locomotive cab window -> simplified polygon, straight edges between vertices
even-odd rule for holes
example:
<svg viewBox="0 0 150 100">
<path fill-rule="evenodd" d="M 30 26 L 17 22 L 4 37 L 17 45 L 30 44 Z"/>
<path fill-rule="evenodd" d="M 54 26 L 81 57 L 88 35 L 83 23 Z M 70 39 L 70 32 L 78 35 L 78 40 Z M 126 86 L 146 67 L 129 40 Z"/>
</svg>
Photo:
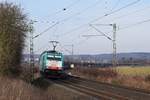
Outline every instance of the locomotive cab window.
<svg viewBox="0 0 150 100">
<path fill-rule="evenodd" d="M 48 60 L 52 60 L 61 61 L 61 58 L 51 57 L 47 57 Z"/>
</svg>

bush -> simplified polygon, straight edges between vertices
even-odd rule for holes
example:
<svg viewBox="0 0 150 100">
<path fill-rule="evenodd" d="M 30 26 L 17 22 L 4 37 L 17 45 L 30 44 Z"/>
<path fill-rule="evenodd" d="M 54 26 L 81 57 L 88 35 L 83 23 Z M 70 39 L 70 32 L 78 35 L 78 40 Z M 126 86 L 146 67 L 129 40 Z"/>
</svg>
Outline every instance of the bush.
<svg viewBox="0 0 150 100">
<path fill-rule="evenodd" d="M 14 3 L 9 3 L 5 2 L 4 3 L 0 3 L 0 74 L 10 76 L 15 75 L 13 76 L 18 76 L 18 75 L 20 71 L 20 66 L 22 51 L 24 44 L 24 42 L 26 34 L 29 30 L 29 25 L 27 24 L 27 20 L 26 15 L 22 13 L 21 8 L 16 5 L 12 4 Z"/>
<path fill-rule="evenodd" d="M 111 83 L 115 85 L 122 85 L 122 81 L 120 80 L 114 79 L 110 81 L 112 82 Z"/>
<path fill-rule="evenodd" d="M 146 81 L 150 82 L 150 74 L 145 77 L 145 81 Z"/>
<path fill-rule="evenodd" d="M 32 81 L 33 77 L 33 73 L 32 73 L 30 68 L 28 67 L 30 66 L 25 66 L 20 69 L 22 69 L 21 72 L 20 76 L 22 80 L 23 80 L 29 83 Z"/>
<path fill-rule="evenodd" d="M 76 70 L 75 68 L 76 72 L 82 73 L 82 74 L 97 78 L 98 77 L 107 78 L 116 77 L 117 75 L 117 71 L 116 73 L 113 69 L 109 68 L 76 68 Z"/>
</svg>

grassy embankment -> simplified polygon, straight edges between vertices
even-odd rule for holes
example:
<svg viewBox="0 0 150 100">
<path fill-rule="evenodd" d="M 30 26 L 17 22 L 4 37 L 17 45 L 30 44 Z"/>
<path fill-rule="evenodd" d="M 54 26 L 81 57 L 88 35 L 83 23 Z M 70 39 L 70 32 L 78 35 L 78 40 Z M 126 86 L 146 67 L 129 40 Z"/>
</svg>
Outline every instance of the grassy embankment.
<svg viewBox="0 0 150 100">
<path fill-rule="evenodd" d="M 22 69 L 21 75 L 15 78 L 13 76 L 12 78 L 8 77 L 4 77 L 0 76 L 0 100 L 84 100 L 90 100 L 91 96 L 90 98 L 86 96 L 75 92 L 71 90 L 67 89 L 64 87 L 60 85 L 55 84 L 52 82 L 47 82 L 44 78 L 38 77 L 40 78 L 35 78 L 35 79 L 31 81 L 31 74 L 32 74 L 30 70 L 31 70 L 29 66 L 28 65 L 24 65 L 24 67 Z"/>
<path fill-rule="evenodd" d="M 146 89 L 150 90 L 150 67 L 146 66 L 146 67 L 143 66 L 139 67 L 130 67 L 126 66 L 128 67 L 118 67 L 114 69 L 108 68 L 83 68 L 79 67 L 72 70 L 72 74 L 78 75 L 86 78 L 95 80 L 99 81 L 113 84 L 126 86 L 138 88 Z"/>
<path fill-rule="evenodd" d="M 127 75 L 134 76 L 145 76 L 150 75 L 150 66 L 147 66 L 143 67 L 145 66 L 138 67 L 134 67 L 125 66 L 121 67 L 117 67 L 116 69 L 119 74 Z"/>
<path fill-rule="evenodd" d="M 46 81 L 41 78 L 40 78 L 36 80 L 32 83 L 28 83 L 22 80 L 17 78 L 18 79 L 12 78 L 12 79 L 5 77 L 0 77 L 0 100 L 84 100 L 82 99 L 88 100 L 88 99 L 90 100 L 87 96 L 81 95 L 75 92 L 73 92 L 62 87 L 57 85 L 57 84 L 50 83 Z"/>
</svg>

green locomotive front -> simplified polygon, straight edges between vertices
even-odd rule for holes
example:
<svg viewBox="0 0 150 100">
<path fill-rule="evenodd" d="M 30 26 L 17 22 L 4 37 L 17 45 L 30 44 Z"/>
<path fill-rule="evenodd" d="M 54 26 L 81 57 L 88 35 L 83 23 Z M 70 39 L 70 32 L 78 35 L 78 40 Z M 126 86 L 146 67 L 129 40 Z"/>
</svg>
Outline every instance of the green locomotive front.
<svg viewBox="0 0 150 100">
<path fill-rule="evenodd" d="M 61 75 L 63 72 L 63 67 L 64 63 L 63 65 L 64 59 L 63 54 L 59 52 L 55 51 L 46 51 L 42 53 L 40 57 L 40 64 L 39 69 L 42 74 L 52 77 L 56 77 Z"/>
</svg>

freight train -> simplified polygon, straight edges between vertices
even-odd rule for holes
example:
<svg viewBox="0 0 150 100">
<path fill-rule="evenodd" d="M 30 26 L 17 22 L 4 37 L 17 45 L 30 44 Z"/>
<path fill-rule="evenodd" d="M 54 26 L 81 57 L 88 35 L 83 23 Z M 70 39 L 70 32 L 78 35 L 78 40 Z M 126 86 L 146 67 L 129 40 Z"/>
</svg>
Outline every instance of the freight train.
<svg viewBox="0 0 150 100">
<path fill-rule="evenodd" d="M 49 50 L 51 51 L 46 51 L 41 54 L 40 57 L 40 64 L 39 68 L 41 75 L 46 77 L 53 78 L 57 78 L 64 77 L 64 58 L 63 54 L 59 52 L 54 50 Z"/>
</svg>

